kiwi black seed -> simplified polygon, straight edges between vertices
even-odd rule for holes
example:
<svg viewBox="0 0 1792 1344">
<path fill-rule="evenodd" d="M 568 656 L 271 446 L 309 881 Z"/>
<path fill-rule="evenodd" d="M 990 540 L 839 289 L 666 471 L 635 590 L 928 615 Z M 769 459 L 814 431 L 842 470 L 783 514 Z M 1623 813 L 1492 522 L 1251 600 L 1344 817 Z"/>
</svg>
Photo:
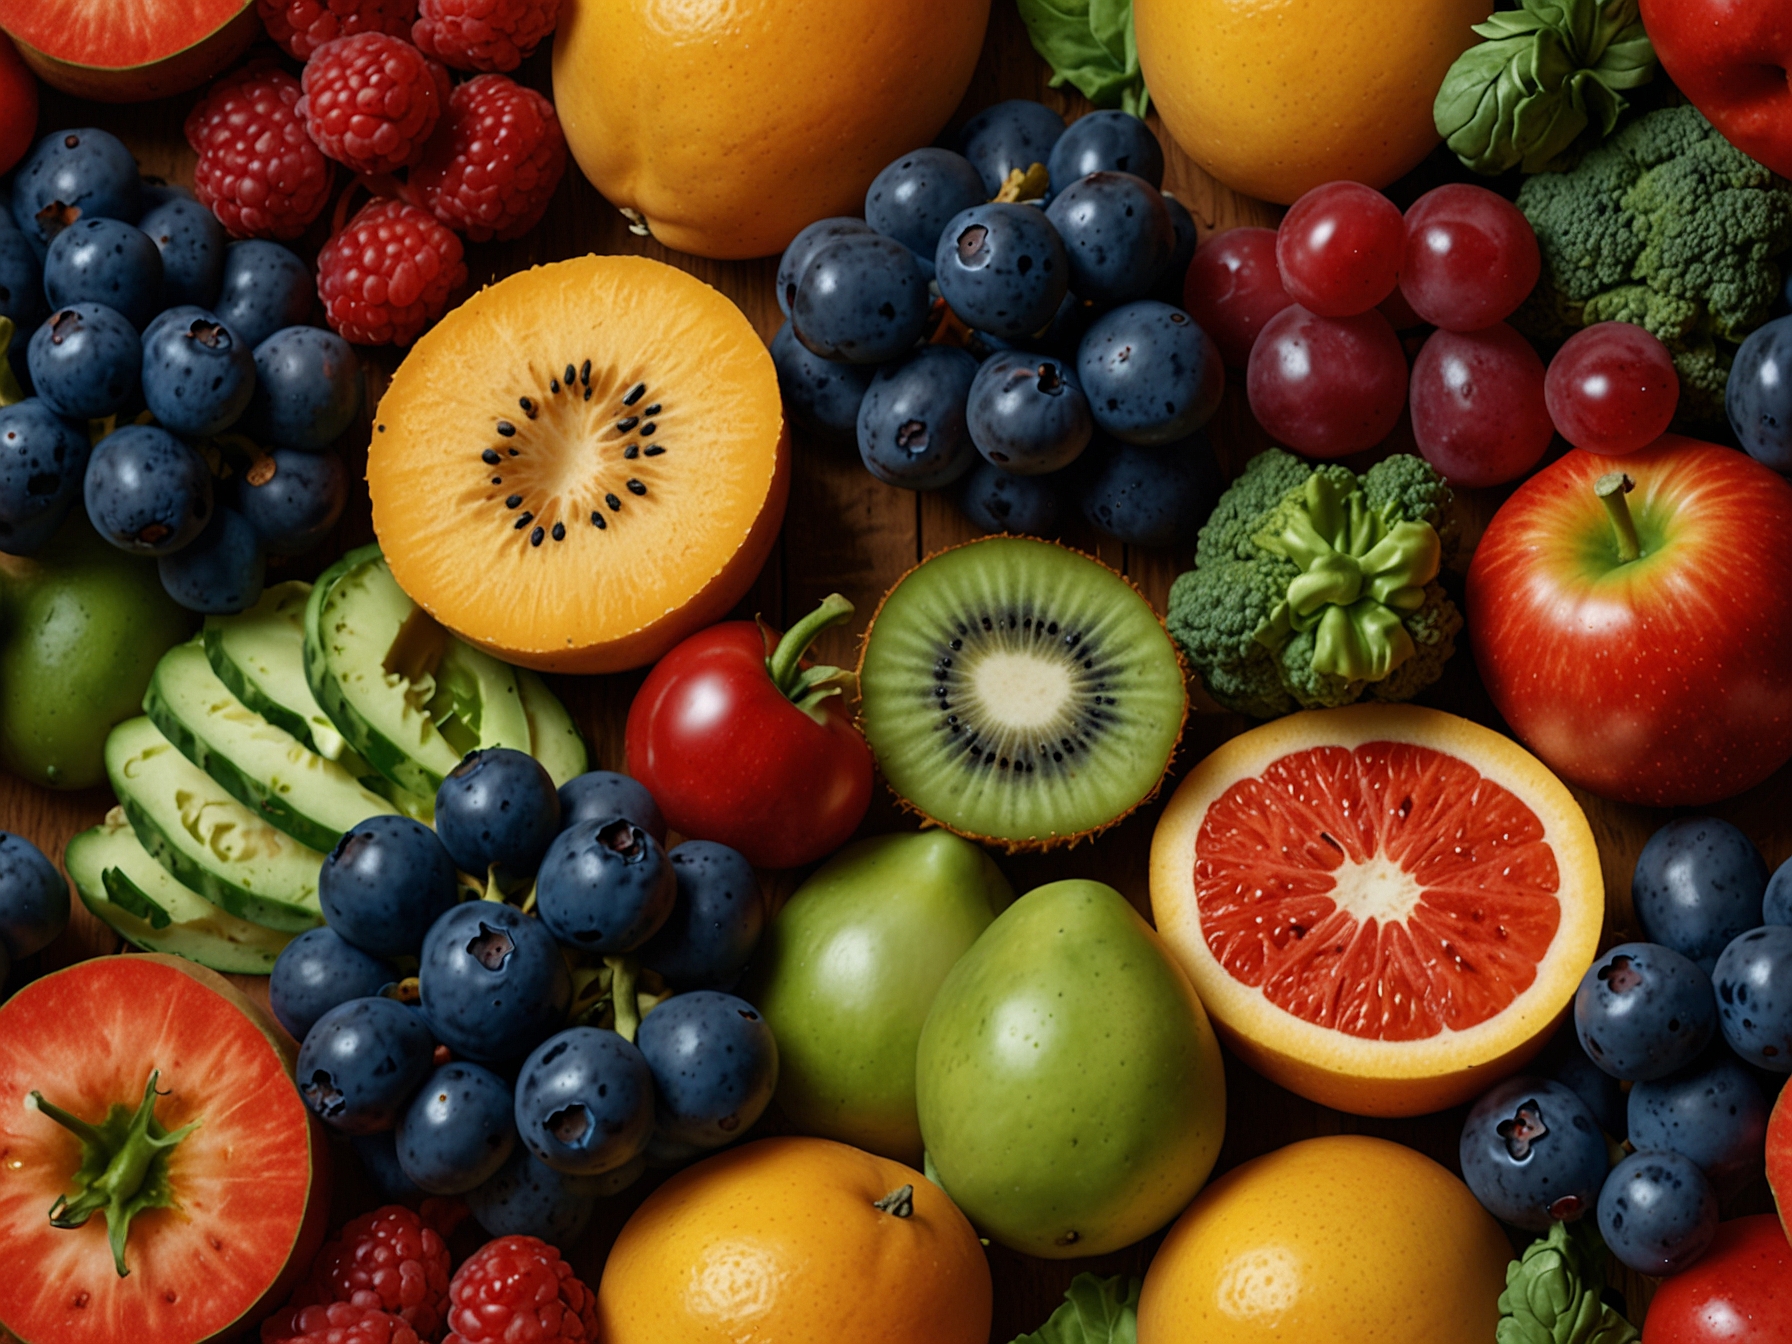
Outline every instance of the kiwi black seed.
<svg viewBox="0 0 1792 1344">
<path fill-rule="evenodd" d="M 859 670 L 864 732 L 892 789 L 910 807 L 955 832 L 1021 849 L 1073 842 L 1121 819 L 1154 792 L 1169 767 L 1187 708 L 1182 662 L 1155 611 L 1123 577 L 1081 553 L 1028 538 L 992 537 L 941 553 L 910 572 L 886 597 L 866 637 Z"/>
</svg>

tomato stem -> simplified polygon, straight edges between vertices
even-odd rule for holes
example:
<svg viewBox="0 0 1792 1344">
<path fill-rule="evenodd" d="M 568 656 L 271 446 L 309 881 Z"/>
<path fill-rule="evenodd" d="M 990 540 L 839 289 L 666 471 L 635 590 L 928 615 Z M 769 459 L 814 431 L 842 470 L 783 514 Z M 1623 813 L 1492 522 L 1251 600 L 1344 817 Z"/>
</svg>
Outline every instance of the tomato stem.
<svg viewBox="0 0 1792 1344">
<path fill-rule="evenodd" d="M 1625 497 L 1635 486 L 1634 480 L 1621 470 L 1602 475 L 1594 485 L 1595 492 L 1604 504 L 1611 518 L 1617 541 L 1617 555 L 1620 563 L 1629 563 L 1640 558 L 1642 551 L 1634 520 Z"/>
<path fill-rule="evenodd" d="M 819 722 L 821 718 L 818 707 L 828 697 L 841 693 L 853 680 L 852 672 L 833 666 L 801 667 L 801 660 L 822 630 L 850 618 L 855 610 L 853 604 L 841 594 L 835 593 L 826 597 L 815 610 L 791 627 L 780 639 L 766 660 L 767 671 L 775 686 L 800 709 Z"/>
</svg>

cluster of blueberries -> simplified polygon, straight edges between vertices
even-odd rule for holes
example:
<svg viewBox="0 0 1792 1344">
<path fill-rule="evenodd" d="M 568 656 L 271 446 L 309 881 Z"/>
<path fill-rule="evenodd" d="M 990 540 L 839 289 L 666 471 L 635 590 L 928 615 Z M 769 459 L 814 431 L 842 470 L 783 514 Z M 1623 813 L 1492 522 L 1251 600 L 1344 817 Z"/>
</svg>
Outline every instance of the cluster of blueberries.
<svg viewBox="0 0 1792 1344">
<path fill-rule="evenodd" d="M 1225 386 L 1222 360 L 1212 340 L 1178 304 L 1197 235 L 1187 208 L 1160 191 L 1165 156 L 1146 123 L 1122 111 L 1092 112 L 1069 125 L 1042 103 L 1018 100 L 995 105 L 964 125 L 958 151 L 923 147 L 886 166 L 868 190 L 863 217 L 828 217 L 803 229 L 781 257 L 777 298 L 788 319 L 771 345 L 786 406 L 795 422 L 821 438 L 856 442 L 866 469 L 886 483 L 915 490 L 955 488 L 962 512 L 984 530 L 1052 534 L 1072 500 L 1100 531 L 1136 545 L 1170 545 L 1206 517 L 1222 486 L 1203 428 L 1216 409 Z"/>
<path fill-rule="evenodd" d="M 1576 993 L 1573 1023 L 1545 1053 L 1543 1070 L 1498 1084 L 1478 1101 L 1465 1124 L 1460 1151 L 1463 1175 L 1483 1206 L 1510 1224 L 1537 1231 L 1595 1210 L 1601 1236 L 1619 1260 L 1642 1274 L 1663 1275 L 1683 1271 L 1703 1254 L 1718 1230 L 1719 1202 L 1761 1176 L 1771 1102 L 1792 1072 L 1792 861 L 1770 876 L 1761 854 L 1743 833 L 1719 819 L 1689 817 L 1654 833 L 1638 860 L 1632 898 L 1647 941 L 1616 945 L 1593 962 Z M 1607 1136 L 1632 1150 L 1614 1166 L 1609 1161 Z"/>
<path fill-rule="evenodd" d="M 262 239 L 230 243 L 217 219 L 184 189 L 142 179 L 130 150 L 103 130 L 73 129 L 43 137 L 16 172 L 0 222 L 0 317 L 12 322 L 8 376 L 1 376 L 0 432 L 0 551 L 28 556 L 43 547 L 82 497 L 89 520 L 106 540 L 126 551 L 157 557 L 163 585 L 179 604 L 196 611 L 221 614 L 242 610 L 259 598 L 267 555 L 298 554 L 317 544 L 334 524 L 347 498 L 347 469 L 328 449 L 361 410 L 361 373 L 353 348 L 332 332 L 304 324 L 316 303 L 312 274 L 292 251 Z M 228 464 L 232 488 L 227 495 L 216 479 Z"/>
<path fill-rule="evenodd" d="M 649 1165 L 676 1165 L 741 1138 L 769 1103 L 777 1078 L 777 1049 L 767 1024 L 751 1005 L 731 993 L 763 929 L 764 909 L 752 867 L 736 850 L 692 840 L 666 850 L 666 823 L 648 791 L 627 776 L 596 770 L 556 788 L 542 767 L 524 752 L 494 748 L 470 754 L 443 783 L 435 802 L 435 830 L 402 815 L 371 817 L 348 832 L 322 865 L 318 893 L 327 925 L 297 937 L 281 954 L 269 982 L 273 1011 L 301 1043 L 295 1077 L 304 1102 L 327 1124 L 352 1136 L 363 1163 L 386 1196 L 462 1195 L 490 1235 L 533 1235 L 562 1244 L 583 1230 L 597 1198 L 624 1188 Z M 465 874 L 486 884 L 485 898 L 462 901 Z M 416 958 L 415 982 L 401 976 L 400 958 Z"/>
</svg>

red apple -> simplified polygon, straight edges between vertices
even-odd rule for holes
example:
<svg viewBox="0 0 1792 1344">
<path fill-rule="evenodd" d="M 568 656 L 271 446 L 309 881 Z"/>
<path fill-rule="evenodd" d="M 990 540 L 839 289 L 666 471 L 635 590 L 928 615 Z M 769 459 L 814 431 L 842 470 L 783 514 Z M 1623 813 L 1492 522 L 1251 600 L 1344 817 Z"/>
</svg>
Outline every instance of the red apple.
<svg viewBox="0 0 1792 1344">
<path fill-rule="evenodd" d="M 1762 781 L 1792 755 L 1792 484 L 1744 453 L 1669 434 L 1620 462 L 1576 449 L 1523 483 L 1494 516 L 1474 556 L 1467 581 L 1467 619 L 1477 665 L 1496 706 L 1516 734 L 1561 777 L 1607 798 L 1659 806 L 1704 804 L 1734 795 Z"/>
<path fill-rule="evenodd" d="M 1792 1083 L 1783 1085 L 1769 1124 L 1766 1143 L 1766 1162 L 1767 1178 L 1788 1236 L 1792 1238 Z"/>
<path fill-rule="evenodd" d="M 1707 1252 L 1689 1269 L 1664 1281 L 1650 1303 L 1642 1332 L 1642 1344 L 1785 1344 L 1792 1339 L 1792 1248 L 1783 1229 L 1771 1215 L 1759 1215 L 1723 1222 Z"/>
<path fill-rule="evenodd" d="M 1792 4 L 1785 0 L 1640 0 L 1640 15 L 1661 64 L 1676 86 L 1732 144 L 1782 175 L 1792 174 L 1792 94 L 1787 71 L 1792 65 Z"/>
</svg>

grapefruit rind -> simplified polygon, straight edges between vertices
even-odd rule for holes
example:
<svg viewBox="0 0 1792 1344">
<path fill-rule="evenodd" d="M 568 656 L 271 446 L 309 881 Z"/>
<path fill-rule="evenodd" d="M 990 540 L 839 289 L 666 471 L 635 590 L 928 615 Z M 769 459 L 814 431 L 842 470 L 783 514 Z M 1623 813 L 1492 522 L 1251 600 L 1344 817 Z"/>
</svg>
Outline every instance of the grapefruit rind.
<svg viewBox="0 0 1792 1344">
<path fill-rule="evenodd" d="M 1567 1009 L 1582 975 L 1596 953 L 1604 916 L 1604 890 L 1596 843 L 1584 815 L 1568 790 L 1536 758 L 1508 738 L 1458 716 L 1413 706 L 1360 705 L 1291 715 L 1231 739 L 1194 768 L 1167 805 L 1154 836 L 1150 864 L 1153 913 L 1159 932 L 1178 957 L 1228 1046 L 1258 1072 L 1301 1096 L 1348 1113 L 1389 1117 L 1424 1114 L 1462 1103 L 1534 1056 Z M 1213 956 L 1204 933 L 1194 879 L 1200 829 L 1209 809 L 1237 782 L 1256 777 L 1285 756 L 1322 747 L 1357 748 L 1376 741 L 1410 744 L 1457 757 L 1528 806 L 1541 824 L 1558 869 L 1559 924 L 1531 982 L 1501 1011 L 1476 1025 L 1415 1040 L 1370 1039 L 1301 1019 L 1238 979 Z"/>
<path fill-rule="evenodd" d="M 152 0 L 138 7 L 155 22 L 187 30 L 160 41 L 129 21 L 128 7 L 109 3 L 88 5 L 92 15 L 87 23 L 70 23 L 53 11 L 34 21 L 31 6 L 22 5 L 5 23 L 23 60 L 45 84 L 76 97 L 109 103 L 132 103 L 172 96 L 196 88 L 231 65 L 263 31 L 253 0 L 214 0 L 204 5 L 169 5 Z M 118 43 L 115 63 L 108 63 L 99 52 L 83 52 L 80 42 L 101 39 Z M 64 7 L 39 5 L 37 10 L 56 11 Z"/>
<path fill-rule="evenodd" d="M 1766 1142 L 1766 1174 L 1782 1223 L 1786 1228 L 1788 1237 L 1792 1239 L 1792 1083 L 1782 1087 L 1770 1119 Z"/>
</svg>

